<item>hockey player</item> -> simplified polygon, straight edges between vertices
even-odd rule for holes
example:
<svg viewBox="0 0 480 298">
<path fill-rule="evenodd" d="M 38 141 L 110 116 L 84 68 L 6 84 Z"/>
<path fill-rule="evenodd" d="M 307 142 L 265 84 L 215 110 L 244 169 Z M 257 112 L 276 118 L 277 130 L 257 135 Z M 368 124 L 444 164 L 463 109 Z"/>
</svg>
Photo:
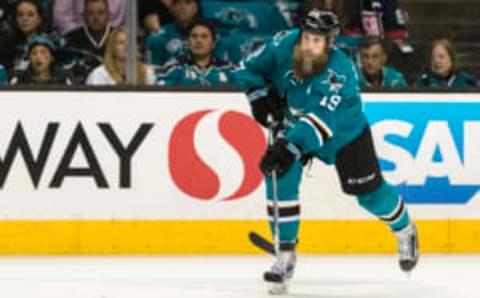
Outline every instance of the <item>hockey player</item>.
<svg viewBox="0 0 480 298">
<path fill-rule="evenodd" d="M 272 126 L 270 119 L 282 124 L 283 128 L 269 147 L 261 160 L 260 167 L 266 178 L 268 212 L 271 219 L 274 213 L 272 198 L 272 175 L 275 170 L 279 212 L 279 248 L 276 262 L 264 275 L 265 281 L 270 282 L 272 295 L 285 292 L 285 282 L 293 276 L 296 260 L 295 247 L 297 242 L 300 210 L 299 191 L 304 161 L 313 157 L 335 166 L 344 192 L 355 196 L 361 206 L 388 225 L 398 238 L 399 266 L 408 273 L 415 267 L 419 256 L 416 227 L 410 218 L 403 200 L 394 188 L 383 179 L 379 167 L 369 126 L 362 108 L 358 78 L 354 65 L 343 52 L 334 47 L 333 40 L 340 27 L 335 14 L 312 8 L 301 22 L 301 28 L 277 34 L 272 41 L 242 62 L 236 74 L 236 82 L 247 92 L 254 118 L 264 126 Z"/>
</svg>

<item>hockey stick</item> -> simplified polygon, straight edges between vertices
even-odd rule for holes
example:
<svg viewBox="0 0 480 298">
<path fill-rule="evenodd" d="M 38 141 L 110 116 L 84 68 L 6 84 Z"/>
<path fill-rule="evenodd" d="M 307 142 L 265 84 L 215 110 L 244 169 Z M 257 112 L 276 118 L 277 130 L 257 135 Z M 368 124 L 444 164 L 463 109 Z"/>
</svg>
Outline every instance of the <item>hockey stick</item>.
<svg viewBox="0 0 480 298">
<path fill-rule="evenodd" d="M 280 250 L 280 243 L 279 212 L 278 194 L 277 181 L 277 171 L 273 169 L 272 174 L 272 189 L 273 211 L 274 237 L 274 246 L 277 257 Z M 269 140 L 270 146 L 273 146 L 275 139 L 276 135 L 276 131 L 273 123 L 269 129 Z"/>
<path fill-rule="evenodd" d="M 248 234 L 248 235 L 250 242 L 258 248 L 272 255 L 276 255 L 275 250 L 274 244 L 259 234 L 253 231 Z"/>
<path fill-rule="evenodd" d="M 273 208 L 274 212 L 273 217 L 273 221 L 274 229 L 273 227 L 274 237 L 274 242 L 272 243 L 257 233 L 255 232 L 250 232 L 248 236 L 250 241 L 257 247 L 266 252 L 273 255 L 276 255 L 280 248 L 280 240 L 279 235 L 280 231 L 279 226 L 279 214 L 278 197 L 277 178 L 277 174 L 274 169 L 272 172 L 272 192 Z M 268 139 L 269 146 L 273 145 L 276 133 L 276 128 L 274 122 L 270 122 L 269 132 Z"/>
</svg>

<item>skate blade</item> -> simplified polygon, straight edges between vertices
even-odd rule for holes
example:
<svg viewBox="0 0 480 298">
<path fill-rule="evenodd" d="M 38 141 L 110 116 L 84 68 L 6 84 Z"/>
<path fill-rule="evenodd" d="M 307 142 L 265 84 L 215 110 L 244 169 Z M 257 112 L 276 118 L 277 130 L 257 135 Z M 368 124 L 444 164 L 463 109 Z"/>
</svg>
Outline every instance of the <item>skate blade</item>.
<svg viewBox="0 0 480 298">
<path fill-rule="evenodd" d="M 268 293 L 271 295 L 284 295 L 288 294 L 288 283 L 286 282 L 281 283 L 273 282 L 269 282 L 268 285 Z"/>
</svg>

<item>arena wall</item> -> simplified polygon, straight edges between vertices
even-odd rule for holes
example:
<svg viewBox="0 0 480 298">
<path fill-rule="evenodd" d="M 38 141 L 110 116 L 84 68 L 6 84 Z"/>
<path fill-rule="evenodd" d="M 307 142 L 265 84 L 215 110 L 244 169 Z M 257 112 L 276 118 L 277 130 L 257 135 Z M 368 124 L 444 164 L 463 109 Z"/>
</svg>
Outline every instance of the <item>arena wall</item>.
<svg viewBox="0 0 480 298">
<path fill-rule="evenodd" d="M 247 233 L 253 230 L 268 236 L 263 195 L 264 188 L 257 164 L 265 147 L 265 132 L 250 118 L 248 103 L 240 92 L 124 92 L 34 91 L 24 92 L 2 91 L 0 117 L 0 254 L 256 254 L 260 252 L 248 242 Z M 408 204 L 411 215 L 418 223 L 421 250 L 426 253 L 480 253 L 480 93 L 366 93 L 364 97 L 366 113 L 371 123 L 377 150 L 387 180 L 396 185 Z M 342 194 L 334 168 L 316 162 L 304 174 L 301 196 L 303 201 L 299 251 L 305 253 L 392 253 L 396 251 L 394 237 L 385 226 L 364 212 L 353 198 Z"/>
</svg>

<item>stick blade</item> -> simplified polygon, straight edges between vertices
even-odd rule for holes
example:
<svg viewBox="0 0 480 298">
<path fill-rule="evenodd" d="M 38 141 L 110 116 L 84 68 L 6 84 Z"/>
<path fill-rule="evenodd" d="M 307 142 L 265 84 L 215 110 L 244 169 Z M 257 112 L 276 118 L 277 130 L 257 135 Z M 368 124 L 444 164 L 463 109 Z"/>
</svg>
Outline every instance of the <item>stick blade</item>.
<svg viewBox="0 0 480 298">
<path fill-rule="evenodd" d="M 250 232 L 248 235 L 249 239 L 253 245 L 254 245 L 265 252 L 266 252 L 272 255 L 275 255 L 275 250 L 274 246 L 271 242 L 255 232 Z"/>
</svg>

